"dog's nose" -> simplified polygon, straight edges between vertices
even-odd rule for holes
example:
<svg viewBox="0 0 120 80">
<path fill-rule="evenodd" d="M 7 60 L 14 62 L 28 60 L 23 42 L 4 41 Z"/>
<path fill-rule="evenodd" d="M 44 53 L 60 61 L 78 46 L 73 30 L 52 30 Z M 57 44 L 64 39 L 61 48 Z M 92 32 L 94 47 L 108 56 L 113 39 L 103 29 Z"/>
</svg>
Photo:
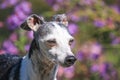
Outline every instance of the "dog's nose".
<svg viewBox="0 0 120 80">
<path fill-rule="evenodd" d="M 74 64 L 74 63 L 76 60 L 77 59 L 73 56 L 67 56 L 65 59 L 65 64 L 69 66 Z"/>
</svg>

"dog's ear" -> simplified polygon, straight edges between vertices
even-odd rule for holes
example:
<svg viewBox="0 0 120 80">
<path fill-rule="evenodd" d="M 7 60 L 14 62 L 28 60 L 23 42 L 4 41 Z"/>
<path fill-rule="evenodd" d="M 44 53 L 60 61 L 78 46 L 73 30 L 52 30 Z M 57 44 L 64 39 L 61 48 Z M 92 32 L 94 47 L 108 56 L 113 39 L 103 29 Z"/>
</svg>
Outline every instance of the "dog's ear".
<svg viewBox="0 0 120 80">
<path fill-rule="evenodd" d="M 68 26 L 68 20 L 66 14 L 56 14 L 58 15 L 54 15 L 52 18 L 52 20 L 57 22 L 60 23 L 64 24 L 67 28 Z"/>
<path fill-rule="evenodd" d="M 45 23 L 44 18 L 42 17 L 40 17 L 35 14 L 34 14 L 30 16 L 20 25 L 21 28 L 25 30 L 29 31 L 33 30 L 31 31 L 37 31 L 37 30 L 41 25 Z"/>
</svg>

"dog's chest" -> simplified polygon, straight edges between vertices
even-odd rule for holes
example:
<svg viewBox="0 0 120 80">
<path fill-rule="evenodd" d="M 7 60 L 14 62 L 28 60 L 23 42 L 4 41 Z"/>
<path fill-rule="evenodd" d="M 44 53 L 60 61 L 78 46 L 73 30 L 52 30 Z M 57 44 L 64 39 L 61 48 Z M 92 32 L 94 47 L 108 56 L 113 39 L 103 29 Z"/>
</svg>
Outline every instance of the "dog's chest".
<svg viewBox="0 0 120 80">
<path fill-rule="evenodd" d="M 49 63 L 46 63 L 49 65 L 45 65 L 45 63 L 43 64 L 37 61 L 37 63 L 35 59 L 33 64 L 31 60 L 30 62 L 28 59 L 29 58 L 25 59 L 22 61 L 22 64 L 20 74 L 20 80 L 55 80 L 54 77 L 55 79 L 56 69 L 57 69 L 56 66 Z"/>
<path fill-rule="evenodd" d="M 34 71 L 36 72 L 32 74 L 35 76 L 31 77 L 31 79 L 30 80 L 54 80 L 55 77 L 56 67 L 52 66 L 54 65 L 50 66 L 52 65 L 45 65 L 47 66 L 43 65 L 45 66 L 40 65 L 42 66 L 38 68 L 40 69 L 36 69 L 39 71 Z M 34 79 L 32 79 L 32 78 L 33 78 Z"/>
</svg>

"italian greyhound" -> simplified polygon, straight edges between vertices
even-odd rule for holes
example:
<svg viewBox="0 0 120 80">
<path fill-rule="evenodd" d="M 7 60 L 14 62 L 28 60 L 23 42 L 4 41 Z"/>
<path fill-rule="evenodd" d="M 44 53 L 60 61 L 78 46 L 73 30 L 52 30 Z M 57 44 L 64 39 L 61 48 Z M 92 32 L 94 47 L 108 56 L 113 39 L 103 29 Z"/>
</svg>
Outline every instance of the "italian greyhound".
<svg viewBox="0 0 120 80">
<path fill-rule="evenodd" d="M 19 64 L 19 69 L 15 69 L 18 67 L 14 66 L 10 72 L 9 80 L 57 80 L 56 76 L 57 74 L 58 66 L 60 65 L 64 67 L 69 67 L 73 65 L 75 63 L 76 59 L 72 51 L 71 50 L 71 46 L 74 41 L 74 39 L 69 32 L 67 28 L 68 26 L 68 22 L 67 18 L 65 14 L 60 14 L 53 16 L 53 20 L 48 22 L 44 20 L 44 18 L 39 16 L 35 14 L 34 14 L 30 16 L 19 26 L 23 29 L 29 31 L 33 31 L 34 38 L 32 41 L 28 54 L 25 55 L 27 56 L 24 56 Z M 15 79 L 15 76 L 13 76 L 15 70 L 19 70 L 18 75 L 19 73 L 19 78 L 17 79 Z"/>
</svg>

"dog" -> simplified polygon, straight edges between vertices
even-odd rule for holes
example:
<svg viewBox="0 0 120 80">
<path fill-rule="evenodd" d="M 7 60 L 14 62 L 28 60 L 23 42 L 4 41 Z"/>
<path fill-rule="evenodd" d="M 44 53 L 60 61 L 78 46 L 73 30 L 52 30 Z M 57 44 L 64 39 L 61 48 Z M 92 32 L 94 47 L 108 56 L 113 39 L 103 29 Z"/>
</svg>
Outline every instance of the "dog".
<svg viewBox="0 0 120 80">
<path fill-rule="evenodd" d="M 34 38 L 30 46 L 29 52 L 22 58 L 18 58 L 17 56 L 17 62 L 13 64 L 15 65 L 11 67 L 7 73 L 8 78 L 6 80 L 57 80 L 56 76 L 57 74 L 58 66 L 60 65 L 64 67 L 69 67 L 73 65 L 75 63 L 76 59 L 72 51 L 71 50 L 71 46 L 74 41 L 74 39 L 69 32 L 67 28 L 68 28 L 68 22 L 67 18 L 65 14 L 60 14 L 54 15 L 52 21 L 47 22 L 47 21 L 44 20 L 44 18 L 39 16 L 35 14 L 34 14 L 30 16 L 19 26 L 23 29 L 29 31 L 33 31 Z M 1 79 L 0 77 L 0 80 L 5 80 L 4 79 L 5 78 Z M 6 62 L 9 61 L 7 58 Z M 0 58 L 3 59 L 4 57 Z M 14 61 L 12 58 L 13 61 L 12 64 Z"/>
</svg>

